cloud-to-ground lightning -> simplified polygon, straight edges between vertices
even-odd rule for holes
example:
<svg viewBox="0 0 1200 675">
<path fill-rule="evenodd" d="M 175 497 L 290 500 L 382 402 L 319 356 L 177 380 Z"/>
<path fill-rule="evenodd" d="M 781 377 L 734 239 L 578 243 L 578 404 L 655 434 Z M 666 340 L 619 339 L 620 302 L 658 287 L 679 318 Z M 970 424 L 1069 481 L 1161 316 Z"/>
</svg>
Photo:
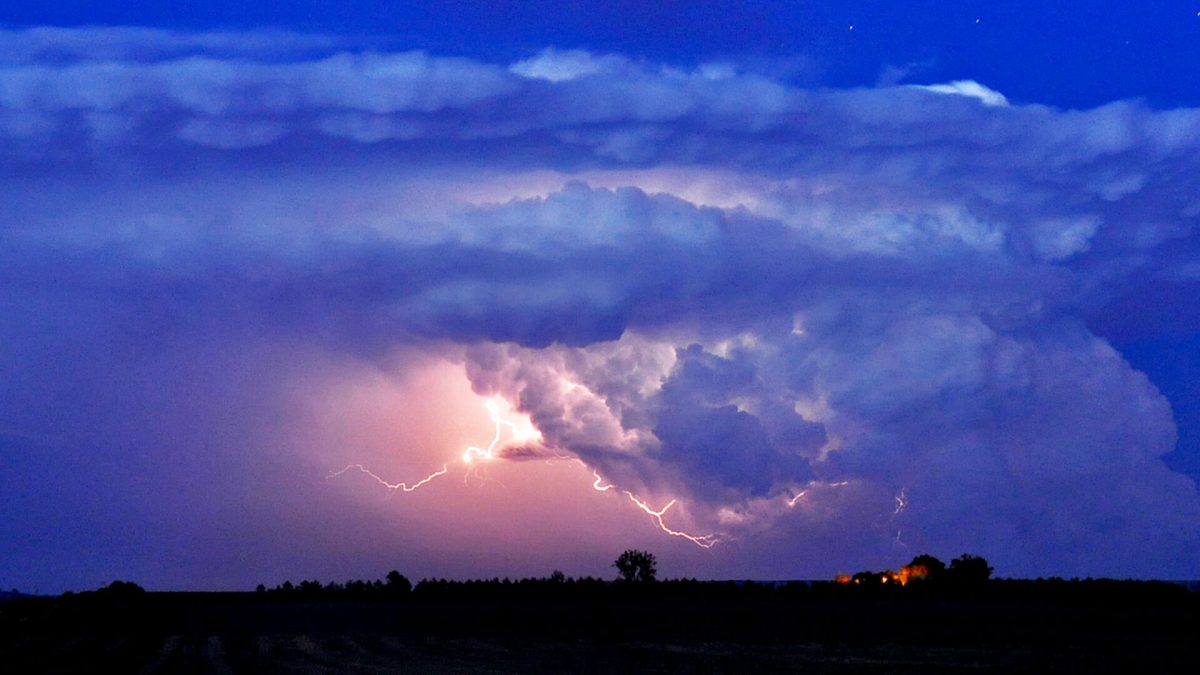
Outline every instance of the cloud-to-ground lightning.
<svg viewBox="0 0 1200 675">
<path fill-rule="evenodd" d="M 484 404 L 496 428 L 492 440 L 486 447 L 468 446 L 460 457 L 461 464 L 470 467 L 479 462 L 490 462 L 498 457 L 497 450 L 502 438 L 502 427 L 507 427 L 514 441 L 524 440 L 523 436 L 535 437 L 540 435 L 535 430 L 530 434 L 524 434 L 517 424 L 502 417 L 497 402 L 489 398 Z M 662 509 L 654 510 L 643 500 L 628 490 L 621 491 L 640 509 L 653 519 L 660 530 L 669 535 L 685 539 L 703 548 L 710 548 L 719 541 L 717 535 L 695 535 L 668 527 L 663 520 L 664 514 L 677 503 L 678 499 L 671 499 Z M 352 464 L 327 476 L 327 480 L 338 477 L 353 469 L 357 469 L 391 491 L 401 490 L 408 493 L 449 472 L 450 465 L 446 464 L 439 470 L 411 485 L 403 482 L 393 483 L 382 478 L 361 464 Z M 580 459 L 572 457 L 572 459 L 591 471 L 595 479 L 592 486 L 596 491 L 605 492 L 615 487 L 604 480 L 599 474 Z"/>
</svg>

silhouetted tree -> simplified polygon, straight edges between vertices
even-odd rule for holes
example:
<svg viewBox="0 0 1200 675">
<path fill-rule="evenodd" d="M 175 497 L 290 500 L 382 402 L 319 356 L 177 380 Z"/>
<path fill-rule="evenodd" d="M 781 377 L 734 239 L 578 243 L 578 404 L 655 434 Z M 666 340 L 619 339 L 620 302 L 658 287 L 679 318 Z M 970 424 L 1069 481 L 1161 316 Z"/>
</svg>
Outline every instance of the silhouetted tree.
<svg viewBox="0 0 1200 675">
<path fill-rule="evenodd" d="M 931 575 L 938 574 L 946 569 L 946 564 L 936 557 L 929 554 L 922 554 L 913 558 L 908 566 L 922 566 L 928 569 Z"/>
<path fill-rule="evenodd" d="M 970 585 L 981 584 L 987 581 L 991 576 L 993 569 L 984 558 L 969 554 L 965 554 L 952 560 L 945 575 L 956 583 Z"/>
<path fill-rule="evenodd" d="M 560 570 L 554 570 L 548 579 L 553 583 L 564 583 L 566 580 L 565 574 Z"/>
<path fill-rule="evenodd" d="M 922 579 L 931 581 L 939 578 L 945 573 L 946 565 L 940 559 L 928 554 L 922 554 L 913 558 L 911 562 L 905 567 L 909 572 L 909 580 L 918 580 Z"/>
<path fill-rule="evenodd" d="M 630 549 L 622 553 L 613 564 L 619 571 L 618 580 L 628 582 L 653 582 L 656 578 L 656 557 L 650 552 Z"/>
<path fill-rule="evenodd" d="M 408 594 L 412 589 L 412 584 L 406 577 L 395 570 L 391 570 L 386 576 L 387 589 L 393 593 L 404 595 Z"/>
</svg>

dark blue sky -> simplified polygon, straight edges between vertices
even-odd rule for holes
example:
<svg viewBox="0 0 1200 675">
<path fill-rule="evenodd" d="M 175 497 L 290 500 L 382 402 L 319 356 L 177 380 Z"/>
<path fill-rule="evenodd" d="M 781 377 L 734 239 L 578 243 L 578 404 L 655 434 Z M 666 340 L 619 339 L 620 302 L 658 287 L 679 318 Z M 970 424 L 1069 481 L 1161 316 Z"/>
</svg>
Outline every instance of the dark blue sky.
<svg viewBox="0 0 1200 675">
<path fill-rule="evenodd" d="M 386 45 L 508 61 L 548 46 L 608 51 L 683 64 L 720 57 L 759 57 L 808 84 L 851 86 L 873 84 L 891 68 L 903 70 L 914 83 L 972 78 L 1004 93 L 1012 100 L 1068 107 L 1087 107 L 1123 98 L 1144 98 L 1157 106 L 1168 107 L 1200 103 L 1200 76 L 1193 65 L 1200 60 L 1200 3 L 1178 0 L 1055 2 L 1031 0 L 938 2 L 934 0 L 705 2 L 599 2 L 511 1 L 381 2 L 330 3 L 319 0 L 274 0 L 250 3 L 219 0 L 205 3 L 105 2 L 6 3 L 0 16 L 8 25 L 135 25 L 193 29 L 237 29 L 275 27 L 343 35 L 359 35 Z M 812 60 L 800 68 L 798 57 Z"/>
</svg>

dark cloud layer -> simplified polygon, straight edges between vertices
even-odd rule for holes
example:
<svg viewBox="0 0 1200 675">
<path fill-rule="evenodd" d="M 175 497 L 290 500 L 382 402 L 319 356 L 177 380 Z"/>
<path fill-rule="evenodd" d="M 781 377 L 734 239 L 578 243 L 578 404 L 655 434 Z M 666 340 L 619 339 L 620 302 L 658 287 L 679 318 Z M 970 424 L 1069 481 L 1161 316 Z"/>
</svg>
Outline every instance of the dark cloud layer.
<svg viewBox="0 0 1200 675">
<path fill-rule="evenodd" d="M 106 435 L 96 418 L 152 409 L 160 394 L 129 385 L 128 365 L 151 359 L 169 378 L 206 359 L 249 367 L 236 352 L 245 344 L 287 372 L 305 369 L 289 353 L 374 361 L 414 346 L 462 360 L 477 392 L 503 395 L 531 416 L 548 451 L 578 457 L 623 487 L 687 499 L 692 519 L 747 551 L 797 551 L 818 541 L 846 561 L 899 546 L 952 554 L 971 549 L 999 562 L 1005 573 L 1183 575 L 1200 565 L 1200 505 L 1193 482 L 1161 463 L 1176 443 L 1170 403 L 1108 341 L 1196 329 L 1200 309 L 1200 112 L 1117 102 L 1088 111 L 1012 105 L 981 85 L 802 91 L 729 61 L 684 71 L 618 56 L 548 50 L 512 65 L 412 52 L 341 51 L 338 41 L 272 34 L 170 35 L 138 30 L 86 29 L 0 35 L 0 337 L 5 345 L 0 432 L 12 477 L 25 477 L 70 440 L 45 441 L 68 427 Z M 105 463 L 151 451 L 139 433 L 95 452 Z M 242 373 L 209 375 L 198 402 L 245 384 Z M 193 437 L 176 442 L 168 429 L 153 451 L 174 458 L 196 451 Z M 233 414 L 232 428 L 260 428 L 265 418 L 252 404 Z M 27 485 L 32 520 L 53 513 Z M 502 200 L 471 198 L 476 183 L 491 183 Z M 550 175 L 551 189 L 529 189 L 539 172 Z M 122 393 L 108 408 L 79 402 Z M 903 490 L 908 507 L 894 514 L 892 500 Z M 253 381 L 284 377 L 255 367 Z"/>
</svg>

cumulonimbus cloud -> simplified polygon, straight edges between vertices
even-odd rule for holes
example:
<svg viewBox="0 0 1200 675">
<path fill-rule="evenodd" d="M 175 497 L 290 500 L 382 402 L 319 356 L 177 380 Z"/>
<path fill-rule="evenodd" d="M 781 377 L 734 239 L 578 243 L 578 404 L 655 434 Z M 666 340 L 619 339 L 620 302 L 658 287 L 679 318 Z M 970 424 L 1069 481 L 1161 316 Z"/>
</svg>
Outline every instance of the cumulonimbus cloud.
<svg viewBox="0 0 1200 675">
<path fill-rule="evenodd" d="M 0 80 L 0 183 L 9 211 L 0 226 L 0 289 L 10 303 L 50 296 L 74 305 L 142 303 L 189 330 L 223 335 L 233 324 L 264 323 L 269 332 L 355 354 L 378 354 L 395 344 L 454 344 L 478 392 L 505 395 L 531 416 L 550 450 L 576 456 L 623 485 L 687 498 L 697 519 L 735 539 L 759 528 L 859 528 L 904 490 L 903 537 L 909 546 L 979 551 L 1015 570 L 1148 573 L 1193 569 L 1200 554 L 1200 504 L 1193 483 L 1161 464 L 1175 437 L 1169 403 L 1104 338 L 1147 331 L 1178 313 L 1182 329 L 1197 329 L 1200 246 L 1200 113 L 1119 101 L 1090 111 L 1013 104 L 979 84 L 808 91 L 732 63 L 679 68 L 611 55 L 547 51 L 511 65 L 411 52 L 317 50 L 311 40 L 273 35 L 270 49 L 229 49 L 250 36 L 191 36 L 188 54 L 165 52 L 158 34 L 104 32 L 119 45 L 93 56 L 81 30 L 50 35 L 62 48 L 31 47 L 32 34 L 4 34 Z M 502 186 L 549 174 L 553 188 L 497 202 L 408 207 L 419 187 L 381 196 L 368 185 L 394 173 L 415 176 L 431 166 L 449 194 L 485 179 Z M 315 188 L 325 203 L 394 205 L 395 215 L 361 223 L 363 210 L 288 209 L 290 197 Z M 845 484 L 856 505 L 828 490 L 828 517 L 818 523 L 803 515 L 821 505 L 797 498 L 812 487 Z M 1132 292 L 1147 300 L 1140 317 L 1124 312 Z M 719 182 L 729 193 L 708 195 L 705 180 Z M 127 197 L 116 205 L 101 196 L 119 188 Z M 902 527 L 889 522 L 887 546 Z"/>
</svg>

